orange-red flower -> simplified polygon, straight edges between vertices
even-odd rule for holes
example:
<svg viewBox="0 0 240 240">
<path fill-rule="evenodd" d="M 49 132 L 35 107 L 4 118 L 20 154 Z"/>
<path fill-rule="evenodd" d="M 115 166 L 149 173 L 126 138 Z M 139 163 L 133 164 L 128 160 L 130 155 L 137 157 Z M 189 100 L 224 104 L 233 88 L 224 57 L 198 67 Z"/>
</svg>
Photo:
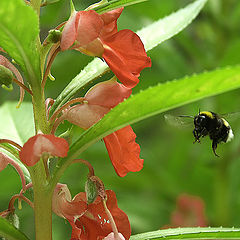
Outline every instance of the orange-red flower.
<svg viewBox="0 0 240 240">
<path fill-rule="evenodd" d="M 70 108 L 63 114 L 63 118 L 74 124 L 86 129 L 88 128 L 97 122 L 108 112 L 115 106 L 119 103 L 123 101 L 124 99 L 129 97 L 131 93 L 131 89 L 128 88 L 114 80 L 109 80 L 96 85 L 88 91 L 84 98 L 85 100 L 83 104 L 76 105 Z M 130 171 L 134 172 L 142 170 L 143 165 L 143 160 L 139 158 L 140 152 L 140 147 L 135 141 L 136 136 L 131 127 L 127 126 L 103 138 L 107 149 L 109 154 L 110 159 L 114 167 L 117 174 L 122 177 L 126 175 Z"/>
<path fill-rule="evenodd" d="M 99 197 L 92 203 L 87 205 L 86 194 L 82 192 L 78 194 L 71 200 L 71 195 L 66 185 L 62 184 L 58 184 L 54 192 L 52 206 L 53 204 L 53 211 L 58 215 L 67 219 L 72 227 L 72 231 L 71 240 L 103 239 L 109 235 L 113 231 L 109 220 L 104 208 L 101 198 Z M 125 239 L 129 239 L 131 234 L 130 224 L 127 216 L 122 210 L 118 208 L 116 196 L 114 192 L 110 190 L 106 190 L 107 198 L 107 206 L 112 215 L 117 227 L 118 231 L 123 235 Z"/>
<path fill-rule="evenodd" d="M 19 152 L 20 160 L 25 164 L 28 166 L 32 166 L 36 164 L 40 159 L 43 153 L 47 153 L 51 155 L 51 156 L 66 157 L 69 147 L 67 142 L 65 139 L 57 137 L 53 135 L 49 134 L 50 135 L 42 134 L 37 134 L 29 139 L 23 146 L 22 150 Z"/>
<path fill-rule="evenodd" d="M 100 15 L 93 10 L 85 11 L 73 12 L 70 18 L 63 29 L 60 47 L 64 50 L 71 48 L 78 50 L 88 55 L 94 56 L 103 57 L 110 68 L 117 77 L 126 87 L 132 88 L 138 85 L 140 73 L 144 68 L 151 66 L 151 61 L 145 51 L 144 46 L 137 34 L 127 29 L 119 31 L 117 29 L 117 20 L 124 8 L 120 8 Z"/>
<path fill-rule="evenodd" d="M 205 206 L 203 201 L 200 197 L 188 195 L 186 194 L 182 194 L 178 196 L 177 201 L 177 205 L 176 210 L 172 213 L 171 220 L 171 227 L 205 227 L 207 226 L 207 222 L 205 214 Z"/>
</svg>

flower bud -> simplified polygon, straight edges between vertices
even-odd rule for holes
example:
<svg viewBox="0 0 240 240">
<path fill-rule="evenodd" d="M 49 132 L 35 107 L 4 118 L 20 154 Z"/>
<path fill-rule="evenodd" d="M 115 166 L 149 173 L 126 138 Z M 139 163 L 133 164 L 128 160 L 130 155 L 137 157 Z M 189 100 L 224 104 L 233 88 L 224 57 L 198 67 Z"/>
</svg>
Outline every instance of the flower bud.
<svg viewBox="0 0 240 240">
<path fill-rule="evenodd" d="M 60 41 L 61 37 L 62 34 L 60 30 L 54 29 L 53 29 L 49 31 L 48 40 L 48 41 L 52 43 L 56 43 Z"/>
<path fill-rule="evenodd" d="M 98 190 L 96 185 L 96 181 L 92 181 L 89 177 L 85 184 L 85 189 L 87 201 L 88 205 L 89 204 L 94 202 L 98 195 Z"/>
<path fill-rule="evenodd" d="M 14 77 L 13 73 L 9 69 L 2 65 L 0 65 L 0 84 L 5 86 L 9 88 L 11 86 L 12 82 L 12 81 Z"/>
<path fill-rule="evenodd" d="M 11 224 L 17 228 L 19 228 L 19 218 L 15 212 L 9 212 L 9 213 L 6 217 L 6 218 Z"/>
</svg>

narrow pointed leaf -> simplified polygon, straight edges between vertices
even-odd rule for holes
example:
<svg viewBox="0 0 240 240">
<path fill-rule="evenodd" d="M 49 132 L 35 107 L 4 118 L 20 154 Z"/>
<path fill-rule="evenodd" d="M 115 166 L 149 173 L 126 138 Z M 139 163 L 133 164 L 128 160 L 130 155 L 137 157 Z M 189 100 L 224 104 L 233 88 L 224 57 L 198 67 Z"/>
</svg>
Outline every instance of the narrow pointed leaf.
<svg viewBox="0 0 240 240">
<path fill-rule="evenodd" d="M 137 33 L 143 41 L 147 51 L 155 47 L 162 42 L 172 37 L 181 31 L 191 23 L 191 22 L 198 14 L 203 7 L 207 0 L 198 0 L 193 3 L 178 11 L 168 16 L 153 23 L 139 31 Z M 51 110 L 51 114 L 59 106 L 63 105 L 65 103 L 85 86 L 90 82 L 102 75 L 107 71 L 109 71 L 107 64 L 99 59 L 96 58 L 84 68 L 68 85 L 57 98 Z"/>
<path fill-rule="evenodd" d="M 179 10 L 176 12 L 164 18 L 157 21 L 137 32 L 144 44 L 146 51 L 148 51 L 152 49 L 164 41 L 172 37 L 177 34 L 189 25 L 196 17 L 204 6 L 207 1 L 208 0 L 198 0 L 184 8 Z"/>
<path fill-rule="evenodd" d="M 4 237 L 5 239 L 12 240 L 29 240 L 29 239 L 26 235 L 16 228 L 10 223 L 5 219 L 1 217 L 0 218 L 0 237 Z"/>
<path fill-rule="evenodd" d="M 169 229 L 150 232 L 139 234 L 132 236 L 131 236 L 130 240 L 148 240 L 169 239 L 240 239 L 240 229 L 238 228 L 207 228 L 203 228 L 197 227 L 195 228 L 185 228 Z"/>
<path fill-rule="evenodd" d="M 123 127 L 146 118 L 183 105 L 200 99 L 229 91 L 240 87 L 240 66 L 233 66 L 199 74 L 177 80 L 156 85 L 145 90 L 131 97 L 118 105 L 102 118 L 98 123 L 94 125 L 80 136 L 80 137 L 70 148 L 68 158 L 62 160 L 60 165 L 64 165 L 63 169 L 70 163 L 72 158 L 76 158 L 79 154 L 92 144 L 98 140 Z"/>
<path fill-rule="evenodd" d="M 148 0 L 109 0 L 104 3 L 100 5 L 93 8 L 93 10 L 94 10 L 100 14 L 101 13 L 102 13 L 113 10 L 114 9 L 131 5 L 142 2 L 146 1 Z"/>
</svg>

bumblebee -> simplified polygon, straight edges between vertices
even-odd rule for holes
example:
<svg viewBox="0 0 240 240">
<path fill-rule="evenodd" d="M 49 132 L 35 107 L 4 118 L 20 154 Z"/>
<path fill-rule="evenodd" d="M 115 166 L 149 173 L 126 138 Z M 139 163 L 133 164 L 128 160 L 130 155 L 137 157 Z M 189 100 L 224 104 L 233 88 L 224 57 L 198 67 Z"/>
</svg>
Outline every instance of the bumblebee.
<svg viewBox="0 0 240 240">
<path fill-rule="evenodd" d="M 200 138 L 209 135 L 209 136 L 212 141 L 212 148 L 214 155 L 219 157 L 216 152 L 217 145 L 222 142 L 228 142 L 232 140 L 234 136 L 231 128 L 228 122 L 217 114 L 213 112 L 209 111 L 201 111 L 203 112 L 199 112 L 199 114 L 194 117 L 194 125 L 195 127 L 193 131 L 193 134 L 195 138 L 195 142 L 200 142 Z"/>
<path fill-rule="evenodd" d="M 228 122 L 221 116 L 213 112 L 209 111 L 199 111 L 199 113 L 195 116 L 190 116 L 182 115 L 177 117 L 173 117 L 170 115 L 165 115 L 165 119 L 172 125 L 176 125 L 174 126 L 181 125 L 186 125 L 184 121 L 183 122 L 183 118 L 189 118 L 193 119 L 194 127 L 193 134 L 195 139 L 194 143 L 196 142 L 200 143 L 200 138 L 207 136 L 209 136 L 212 141 L 212 148 L 214 155 L 219 157 L 216 152 L 217 147 L 219 143 L 224 142 L 228 142 L 232 140 L 234 136 L 231 128 Z"/>
</svg>

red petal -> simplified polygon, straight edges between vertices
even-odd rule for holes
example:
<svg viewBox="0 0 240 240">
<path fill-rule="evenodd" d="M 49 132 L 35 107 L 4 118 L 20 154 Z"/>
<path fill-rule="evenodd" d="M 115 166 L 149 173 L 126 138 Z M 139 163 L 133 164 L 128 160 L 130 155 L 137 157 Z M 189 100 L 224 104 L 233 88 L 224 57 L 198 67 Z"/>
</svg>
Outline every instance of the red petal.
<svg viewBox="0 0 240 240">
<path fill-rule="evenodd" d="M 74 199 L 72 201 L 71 196 L 71 194 L 66 184 L 61 184 L 59 182 L 55 188 L 52 200 L 52 209 L 54 213 L 61 217 L 63 217 L 68 218 L 81 216 L 85 211 L 87 207 L 87 203 L 86 199 L 82 198 L 80 194 L 76 195 Z"/>
<path fill-rule="evenodd" d="M 138 78 L 142 69 L 146 67 L 151 67 L 151 59 L 147 55 L 144 48 L 143 44 L 137 34 L 136 34 L 130 30 L 126 29 L 120 31 L 106 39 L 102 39 L 103 44 L 104 46 L 104 50 L 103 57 L 113 72 L 122 83 L 127 87 L 133 88 L 139 82 Z"/>
<path fill-rule="evenodd" d="M 143 165 L 143 159 L 140 159 L 139 154 L 140 156 L 140 149 L 139 145 L 135 142 L 136 135 L 135 134 L 130 126 L 127 126 L 103 138 L 111 161 L 116 172 L 120 177 L 124 177 L 127 173 L 131 171 L 134 172 L 139 171 L 142 169 Z"/>
<path fill-rule="evenodd" d="M 86 45 L 98 37 L 103 27 L 103 21 L 99 15 L 94 11 L 92 10 L 88 10 L 90 11 L 82 11 L 78 12 L 79 16 L 78 24 L 77 29 L 77 35 L 76 39 L 79 43 L 78 47 L 79 46 L 83 46 Z"/>
<path fill-rule="evenodd" d="M 108 37 L 116 33 L 117 31 L 117 20 L 121 14 L 123 10 L 123 8 L 119 8 L 114 10 L 113 10 L 100 15 L 102 19 L 104 22 L 104 26 L 102 30 L 101 29 L 100 37 L 103 39 Z"/>
<path fill-rule="evenodd" d="M 78 228 L 74 221 L 74 220 L 73 216 L 72 218 L 67 218 L 67 219 L 70 224 L 72 228 L 71 240 L 85 240 L 81 238 L 80 239 L 81 232 L 82 234 L 82 229 Z"/>
<path fill-rule="evenodd" d="M 131 89 L 127 88 L 123 85 L 114 80 L 108 80 L 110 81 L 105 81 L 97 84 L 92 87 L 87 93 L 84 98 L 88 101 L 89 104 L 94 105 L 98 105 L 103 107 L 110 108 L 109 109 L 114 107 L 125 99 L 129 97 L 131 95 L 132 91 Z"/>
<path fill-rule="evenodd" d="M 37 163 L 40 159 L 43 153 L 48 153 L 52 155 L 52 156 L 65 157 L 67 156 L 67 154 L 69 147 L 67 142 L 65 139 L 57 137 L 53 135 L 51 135 L 37 134 L 29 139 L 24 145 L 22 149 L 19 154 L 21 161 L 28 166 L 32 166 Z"/>
<path fill-rule="evenodd" d="M 78 12 L 74 11 L 65 25 L 63 30 L 62 33 L 61 41 L 60 46 L 62 50 L 66 50 L 72 46 L 76 39 L 77 31 L 76 21 L 78 20 L 79 16 Z"/>
<path fill-rule="evenodd" d="M 124 8 L 122 6 L 121 8 L 115 9 L 111 11 L 101 14 L 100 16 L 104 22 L 105 26 L 106 25 L 110 23 L 113 22 L 118 19 L 122 12 Z"/>
<path fill-rule="evenodd" d="M 88 212 L 86 214 L 79 218 L 79 221 L 76 221 L 76 225 L 81 228 L 85 231 L 83 234 L 86 238 L 82 238 L 81 234 L 81 239 L 100 239 L 106 237 L 112 230 L 110 223 L 104 209 L 102 201 L 96 201 L 92 204 L 89 204 L 88 208 Z M 126 238 L 124 239 L 129 239 L 131 234 L 131 230 L 129 221 L 127 216 L 122 210 L 118 208 L 116 196 L 114 192 L 110 190 L 107 190 L 107 206 L 112 215 L 117 226 L 118 231 Z M 91 218 L 87 216 L 92 216 Z"/>
</svg>

